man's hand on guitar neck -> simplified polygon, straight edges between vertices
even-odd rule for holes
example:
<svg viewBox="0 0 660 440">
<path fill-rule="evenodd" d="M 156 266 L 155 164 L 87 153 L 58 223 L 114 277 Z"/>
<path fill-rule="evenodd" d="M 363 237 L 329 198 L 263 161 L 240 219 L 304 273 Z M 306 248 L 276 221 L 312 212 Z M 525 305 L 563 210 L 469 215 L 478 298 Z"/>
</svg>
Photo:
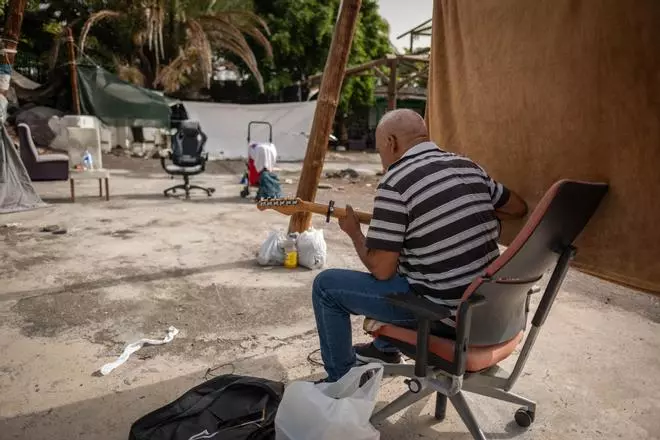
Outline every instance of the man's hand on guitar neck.
<svg viewBox="0 0 660 440">
<path fill-rule="evenodd" d="M 351 205 L 346 205 L 346 216 L 342 218 L 341 216 L 338 221 L 340 227 L 348 236 L 352 238 L 358 234 L 362 234 L 360 224 L 357 215 L 353 209 Z"/>
<path fill-rule="evenodd" d="M 364 265 L 376 279 L 383 280 L 387 280 L 396 274 L 398 263 L 399 253 L 389 251 L 370 249 L 366 248 L 366 239 L 361 229 L 357 215 L 351 205 L 346 205 L 346 216 L 339 219 L 339 226 L 352 240 L 357 253 Z"/>
</svg>

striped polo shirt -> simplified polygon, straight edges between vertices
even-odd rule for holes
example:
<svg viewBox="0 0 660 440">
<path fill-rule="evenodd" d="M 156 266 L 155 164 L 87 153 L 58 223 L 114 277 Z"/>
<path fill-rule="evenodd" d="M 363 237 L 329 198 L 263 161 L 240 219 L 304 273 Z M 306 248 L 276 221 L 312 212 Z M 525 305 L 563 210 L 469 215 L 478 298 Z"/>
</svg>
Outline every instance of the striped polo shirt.
<svg viewBox="0 0 660 440">
<path fill-rule="evenodd" d="M 377 189 L 372 220 L 366 237 L 366 247 L 373 249 L 400 252 L 398 272 L 407 279 L 414 292 L 425 296 L 436 303 L 455 308 L 465 289 L 499 254 L 498 246 L 499 224 L 494 211 L 508 201 L 510 193 L 506 188 L 489 177 L 483 169 L 469 159 L 441 150 L 433 142 L 424 142 L 408 150 L 402 158 L 388 168 Z"/>
</svg>

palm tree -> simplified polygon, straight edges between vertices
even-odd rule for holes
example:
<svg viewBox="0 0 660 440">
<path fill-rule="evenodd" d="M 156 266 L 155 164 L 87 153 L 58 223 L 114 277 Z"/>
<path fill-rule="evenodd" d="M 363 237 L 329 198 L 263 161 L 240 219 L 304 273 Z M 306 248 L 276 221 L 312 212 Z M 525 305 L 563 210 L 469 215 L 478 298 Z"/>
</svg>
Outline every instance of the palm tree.
<svg viewBox="0 0 660 440">
<path fill-rule="evenodd" d="M 231 63 L 217 61 L 217 54 L 232 54 L 239 57 L 252 74 L 263 92 L 263 81 L 256 58 L 246 39 L 246 34 L 264 48 L 268 56 L 272 56 L 272 48 L 266 36 L 269 32 L 266 23 L 251 11 L 250 2 L 231 0 L 144 0 L 140 2 L 128 0 L 118 0 L 115 10 L 105 9 L 92 14 L 83 26 L 79 43 L 80 50 L 83 54 L 92 27 L 102 19 L 124 20 L 132 29 L 132 39 L 135 52 L 132 60 L 117 60 L 119 73 L 126 78 L 150 86 L 160 86 L 167 92 L 174 92 L 191 83 L 208 87 L 214 70 L 222 64 L 231 67 Z"/>
</svg>

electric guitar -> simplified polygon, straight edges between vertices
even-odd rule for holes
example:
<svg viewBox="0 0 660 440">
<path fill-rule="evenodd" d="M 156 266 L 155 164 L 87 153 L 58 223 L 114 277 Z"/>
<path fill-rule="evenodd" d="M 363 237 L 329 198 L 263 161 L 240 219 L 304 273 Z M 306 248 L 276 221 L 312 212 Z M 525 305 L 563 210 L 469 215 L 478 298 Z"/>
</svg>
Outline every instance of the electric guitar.
<svg viewBox="0 0 660 440">
<path fill-rule="evenodd" d="M 330 201 L 328 205 L 305 201 L 299 198 L 279 198 L 277 199 L 263 199 L 257 202 L 257 208 L 261 211 L 271 209 L 286 215 L 292 215 L 301 212 L 309 212 L 326 216 L 326 222 L 329 222 L 330 217 L 339 218 L 345 218 L 347 209 L 334 207 L 334 201 Z M 360 223 L 367 225 L 371 223 L 372 214 L 358 211 L 355 212 Z"/>
</svg>

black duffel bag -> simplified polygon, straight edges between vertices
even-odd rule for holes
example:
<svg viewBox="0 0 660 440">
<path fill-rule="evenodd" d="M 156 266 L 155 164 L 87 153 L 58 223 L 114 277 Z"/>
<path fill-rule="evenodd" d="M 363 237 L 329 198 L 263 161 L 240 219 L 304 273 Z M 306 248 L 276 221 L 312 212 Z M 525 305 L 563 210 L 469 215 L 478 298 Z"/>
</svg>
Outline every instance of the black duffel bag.
<svg viewBox="0 0 660 440">
<path fill-rule="evenodd" d="M 129 440 L 202 440 L 206 439 L 223 440 L 275 440 L 274 420 L 284 389 L 284 384 L 260 378 L 232 375 L 224 375 L 212 379 L 191 389 L 173 402 L 137 420 L 131 427 Z"/>
</svg>

